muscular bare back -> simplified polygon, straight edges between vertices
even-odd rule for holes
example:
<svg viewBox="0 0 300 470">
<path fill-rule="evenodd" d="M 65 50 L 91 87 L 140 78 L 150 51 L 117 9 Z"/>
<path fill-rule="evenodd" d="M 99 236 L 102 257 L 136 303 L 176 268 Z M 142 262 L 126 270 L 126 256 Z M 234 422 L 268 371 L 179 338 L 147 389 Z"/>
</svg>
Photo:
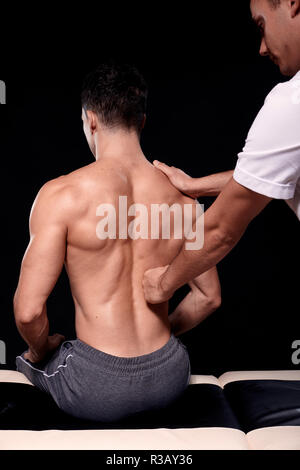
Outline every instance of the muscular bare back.
<svg viewBox="0 0 300 470">
<path fill-rule="evenodd" d="M 151 353 L 166 344 L 170 338 L 171 328 L 168 316 L 168 302 L 155 305 L 149 304 L 145 301 L 142 283 L 144 272 L 151 268 L 168 265 L 177 254 L 185 242 L 186 224 L 185 212 L 186 208 L 190 224 L 195 220 L 197 201 L 183 195 L 173 187 L 166 176 L 141 156 L 126 159 L 126 152 L 114 158 L 104 158 L 71 173 L 47 182 L 40 190 L 33 204 L 30 216 L 30 241 L 23 258 L 18 286 L 15 294 L 14 305 L 18 317 L 22 316 L 22 322 L 34 324 L 34 318 L 42 318 L 38 331 L 32 326 L 32 337 L 39 338 L 48 328 L 46 302 L 64 266 L 67 272 L 74 301 L 77 338 L 95 348 L 115 356 L 130 357 Z M 153 217 L 153 207 L 160 209 L 161 205 L 166 211 L 166 219 L 160 214 Z"/>
<path fill-rule="evenodd" d="M 165 176 L 150 163 L 142 160 L 140 164 L 132 166 L 98 161 L 62 177 L 56 181 L 72 194 L 73 205 L 72 216 L 68 220 L 67 243 L 65 262 L 75 306 L 76 330 L 78 338 L 96 348 L 113 355 L 128 357 L 149 353 L 163 346 L 170 338 L 170 324 L 168 320 L 168 302 L 158 305 L 146 304 L 142 287 L 142 280 L 145 270 L 153 267 L 167 265 L 178 252 L 183 243 L 182 239 L 174 239 L 174 225 L 170 224 L 170 239 L 162 239 L 162 223 L 159 227 L 159 239 L 151 239 L 151 204 L 178 204 L 182 207 L 186 204 L 193 206 L 197 203 L 192 199 L 183 195 L 173 187 Z M 120 238 L 121 229 L 118 223 L 120 215 L 119 196 L 123 196 L 128 208 L 133 204 L 142 204 L 148 211 L 148 229 L 149 237 L 145 239 L 135 239 L 131 236 Z M 103 204 L 109 204 L 115 208 L 117 225 L 116 230 L 116 238 L 101 239 L 97 233 L 97 224 L 105 218 L 99 216 L 99 206 L 104 207 Z M 135 216 L 128 216 L 126 224 L 129 228 Z"/>
</svg>

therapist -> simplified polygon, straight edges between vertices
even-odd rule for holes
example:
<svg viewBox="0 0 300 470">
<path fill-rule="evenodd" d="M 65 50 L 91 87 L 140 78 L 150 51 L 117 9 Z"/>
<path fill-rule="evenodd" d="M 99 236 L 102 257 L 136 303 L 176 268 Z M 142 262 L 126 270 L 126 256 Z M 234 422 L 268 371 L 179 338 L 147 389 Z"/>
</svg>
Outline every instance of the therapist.
<svg viewBox="0 0 300 470">
<path fill-rule="evenodd" d="M 300 220 L 300 0 L 251 0 L 250 5 L 252 16 L 261 31 L 260 55 L 267 56 L 278 65 L 282 74 L 292 78 L 288 81 L 278 84 L 268 95 L 250 130 L 243 150 L 239 155 L 235 170 L 198 179 L 191 178 L 180 170 L 157 162 L 153 163 L 168 176 L 173 184 L 180 190 L 194 197 L 218 195 L 214 203 L 204 214 L 204 245 L 201 250 L 187 251 L 184 243 L 182 249 L 170 265 L 156 268 L 146 271 L 143 282 L 145 297 L 149 303 L 159 303 L 170 299 L 177 289 L 217 264 L 231 251 L 241 238 L 251 221 L 274 199 L 284 199 Z"/>
</svg>

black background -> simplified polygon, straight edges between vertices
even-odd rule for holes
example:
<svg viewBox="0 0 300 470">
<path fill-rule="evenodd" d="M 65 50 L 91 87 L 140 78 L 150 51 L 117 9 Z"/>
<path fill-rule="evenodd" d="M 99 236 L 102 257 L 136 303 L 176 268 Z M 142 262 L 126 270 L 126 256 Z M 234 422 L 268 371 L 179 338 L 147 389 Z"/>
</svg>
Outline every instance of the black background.
<svg viewBox="0 0 300 470">
<path fill-rule="evenodd" d="M 259 36 L 251 19 L 248 1 L 197 4 L 166 8 L 148 3 L 137 6 L 114 5 L 110 12 L 100 4 L 89 3 L 63 12 L 56 7 L 45 4 L 43 10 L 21 11 L 18 6 L 7 30 L 2 29 L 0 77 L 7 84 L 7 105 L 0 107 L 1 202 L 2 216 L 1 244 L 0 337 L 7 345 L 7 368 L 15 368 L 15 356 L 23 351 L 26 346 L 16 329 L 12 305 L 13 295 L 17 285 L 21 260 L 29 241 L 28 220 L 33 201 L 40 187 L 47 181 L 94 161 L 82 132 L 80 90 L 83 77 L 101 61 L 110 58 L 133 62 L 143 73 L 149 85 L 148 113 L 146 127 L 142 136 L 142 148 L 150 161 L 157 159 L 181 168 L 192 176 L 198 177 L 235 168 L 238 153 L 242 150 L 249 129 L 266 96 L 278 82 L 287 80 L 269 60 L 258 55 Z M 210 317 L 197 327 L 180 338 L 189 348 L 193 374 L 219 374 L 232 370 L 298 369 L 291 361 L 293 341 L 300 338 L 299 292 L 299 221 L 284 201 L 273 201 L 250 225 L 240 243 L 218 266 L 222 289 L 222 306 Z M 75 337 L 73 303 L 65 270 L 47 301 L 51 332 L 63 333 L 69 338 Z M 170 312 L 188 290 L 183 286 L 170 302 Z M 214 199 L 204 198 L 200 200 L 207 209 Z"/>
</svg>

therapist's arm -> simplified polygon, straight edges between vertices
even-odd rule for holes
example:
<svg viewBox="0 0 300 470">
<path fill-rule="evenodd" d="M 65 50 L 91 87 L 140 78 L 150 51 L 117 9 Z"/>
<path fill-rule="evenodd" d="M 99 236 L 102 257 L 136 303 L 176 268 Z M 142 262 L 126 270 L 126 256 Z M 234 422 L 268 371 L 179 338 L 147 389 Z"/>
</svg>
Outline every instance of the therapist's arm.
<svg viewBox="0 0 300 470">
<path fill-rule="evenodd" d="M 250 222 L 263 210 L 272 199 L 263 195 L 254 192 L 242 186 L 232 178 L 212 205 L 201 217 L 204 217 L 204 242 L 203 249 L 191 251 L 185 249 L 184 243 L 180 252 L 163 272 L 158 268 L 146 271 L 143 281 L 143 285 L 146 299 L 149 303 L 159 303 L 170 299 L 175 291 L 182 286 L 219 263 L 233 248 L 241 238 Z"/>
<path fill-rule="evenodd" d="M 176 188 L 183 193 L 195 198 L 210 196 L 218 196 L 232 177 L 234 170 L 231 170 L 210 175 L 205 177 L 197 178 L 193 178 L 181 170 L 175 167 L 166 165 L 167 164 L 155 160 L 153 163 L 154 166 L 165 174 Z"/>
</svg>

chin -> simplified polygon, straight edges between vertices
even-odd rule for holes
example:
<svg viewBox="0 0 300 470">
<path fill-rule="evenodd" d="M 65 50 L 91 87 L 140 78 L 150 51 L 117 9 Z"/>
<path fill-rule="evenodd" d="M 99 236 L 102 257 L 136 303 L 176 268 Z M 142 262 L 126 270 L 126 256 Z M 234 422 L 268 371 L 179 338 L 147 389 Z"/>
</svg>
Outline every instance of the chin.
<svg viewBox="0 0 300 470">
<path fill-rule="evenodd" d="M 290 77 L 294 76 L 298 71 L 300 69 L 298 69 L 294 67 L 289 66 L 286 64 L 284 65 L 279 62 L 279 66 L 281 74 L 285 76 Z"/>
<path fill-rule="evenodd" d="M 280 66 L 280 70 L 281 74 L 285 76 L 290 77 L 294 76 L 296 72 L 295 72 L 289 68 L 288 67 Z"/>
</svg>

